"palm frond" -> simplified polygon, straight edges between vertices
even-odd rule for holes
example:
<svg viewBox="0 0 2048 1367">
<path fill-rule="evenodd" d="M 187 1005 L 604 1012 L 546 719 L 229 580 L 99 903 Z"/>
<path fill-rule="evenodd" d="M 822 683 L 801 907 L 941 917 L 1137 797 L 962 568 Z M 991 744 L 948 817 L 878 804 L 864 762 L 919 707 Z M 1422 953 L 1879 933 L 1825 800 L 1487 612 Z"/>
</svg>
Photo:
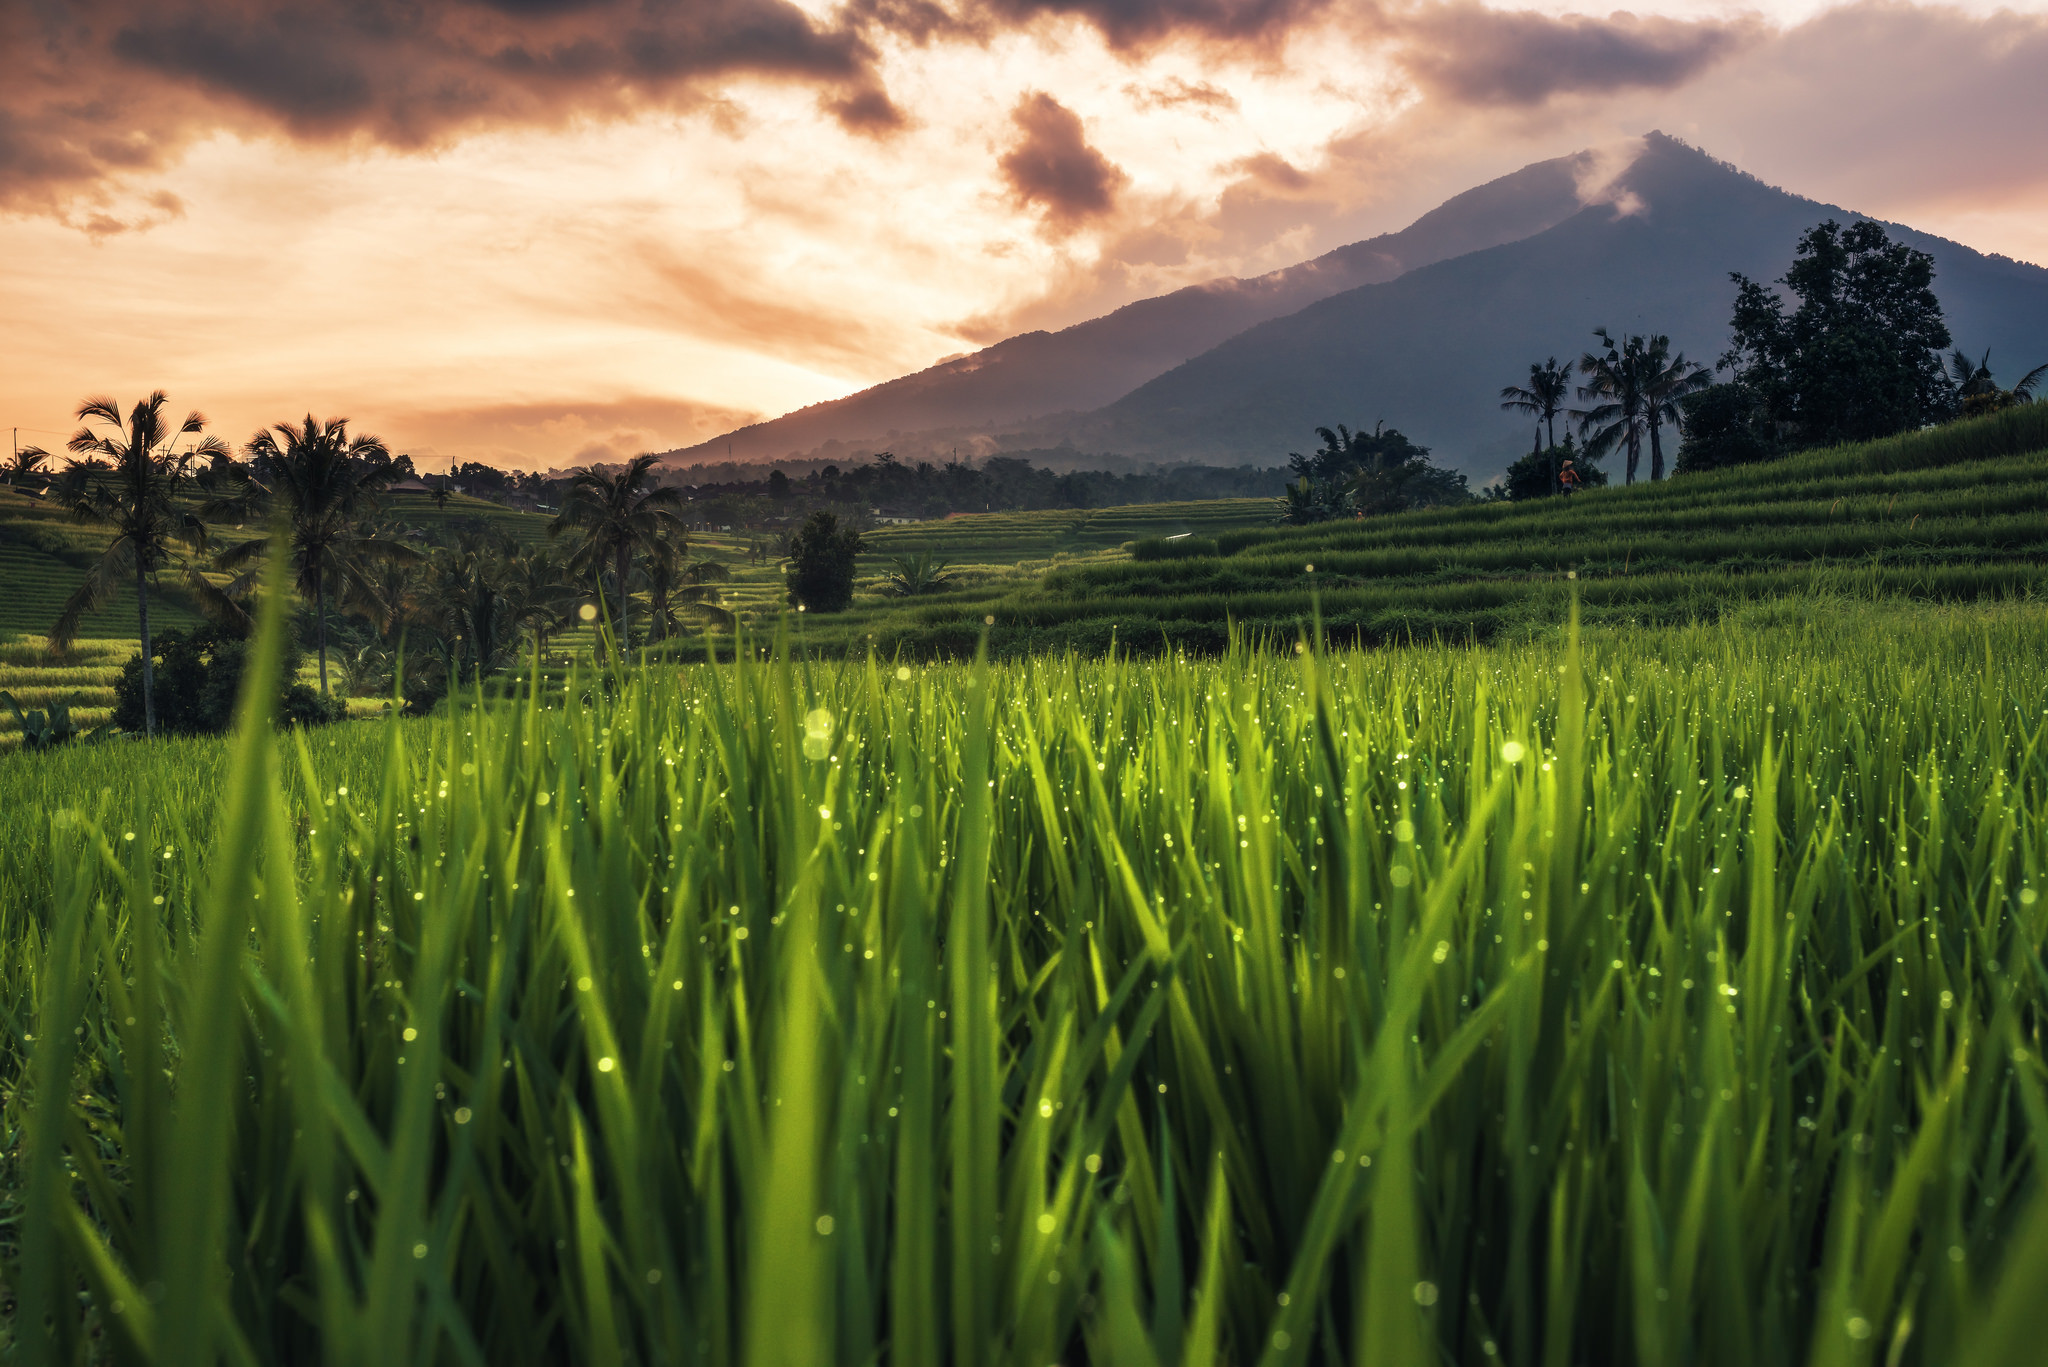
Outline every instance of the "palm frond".
<svg viewBox="0 0 2048 1367">
<path fill-rule="evenodd" d="M 115 596 L 134 564 L 133 549 L 124 537 L 116 540 L 89 570 L 80 585 L 65 601 L 47 637 L 52 654 L 63 655 L 75 639 L 84 616 L 102 607 Z"/>
<path fill-rule="evenodd" d="M 253 582 L 246 577 L 233 578 L 227 587 L 216 585 L 209 580 L 195 567 L 187 565 L 181 577 L 182 583 L 208 619 L 239 637 L 247 636 L 253 628 L 253 620 L 242 604 L 241 595 L 236 592 L 237 586 Z"/>
<path fill-rule="evenodd" d="M 84 400 L 74 416 L 79 420 L 98 419 L 118 427 L 124 424 L 117 402 L 108 396 L 93 396 Z"/>
</svg>

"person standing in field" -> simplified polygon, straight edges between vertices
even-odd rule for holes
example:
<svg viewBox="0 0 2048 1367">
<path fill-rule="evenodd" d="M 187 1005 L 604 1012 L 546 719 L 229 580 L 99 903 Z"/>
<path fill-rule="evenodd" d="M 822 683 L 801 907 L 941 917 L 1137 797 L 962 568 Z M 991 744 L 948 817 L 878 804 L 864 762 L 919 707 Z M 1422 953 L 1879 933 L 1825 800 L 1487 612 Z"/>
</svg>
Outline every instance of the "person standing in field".
<svg viewBox="0 0 2048 1367">
<path fill-rule="evenodd" d="M 1576 492 L 1581 483 L 1581 477 L 1576 470 L 1572 459 L 1568 458 L 1564 461 L 1558 476 L 1561 494 L 1568 496 Z"/>
</svg>

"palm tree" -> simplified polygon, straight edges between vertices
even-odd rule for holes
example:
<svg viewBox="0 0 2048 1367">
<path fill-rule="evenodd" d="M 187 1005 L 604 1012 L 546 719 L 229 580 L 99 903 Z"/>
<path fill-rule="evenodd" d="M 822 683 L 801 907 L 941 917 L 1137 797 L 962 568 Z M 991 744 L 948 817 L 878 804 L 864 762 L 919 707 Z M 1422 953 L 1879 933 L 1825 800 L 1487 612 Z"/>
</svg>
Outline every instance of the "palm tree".
<svg viewBox="0 0 2048 1367">
<path fill-rule="evenodd" d="M 524 624 L 513 568 L 504 542 L 487 535 L 459 538 L 454 546 L 435 555 L 424 594 L 445 642 L 451 646 L 451 685 L 459 679 L 461 661 L 465 652 L 473 663 L 472 678 L 493 672 L 511 659 Z"/>
<path fill-rule="evenodd" d="M 1501 390 L 1502 409 L 1531 413 L 1544 423 L 1548 445 L 1556 445 L 1555 418 L 1561 413 L 1570 394 L 1571 365 L 1567 363 L 1561 365 L 1554 356 L 1539 364 L 1530 364 L 1528 386 L 1506 386 Z"/>
<path fill-rule="evenodd" d="M 727 565 L 709 558 L 689 561 L 687 539 L 680 536 L 661 538 L 650 547 L 644 572 L 650 600 L 650 637 L 663 640 L 683 630 L 675 605 L 712 624 L 729 627 L 735 619 L 733 614 L 722 606 L 722 593 L 717 586 L 730 581 L 731 575 Z"/>
<path fill-rule="evenodd" d="M 520 621 L 533 631 L 538 646 L 544 651 L 549 635 L 569 620 L 579 590 L 565 572 L 562 562 L 546 547 L 536 547 L 525 552 L 513 551 L 508 558 L 508 591 L 515 601 Z"/>
<path fill-rule="evenodd" d="M 1967 353 L 1957 347 L 1947 361 L 1946 366 L 1964 415 L 1975 416 L 2033 402 L 2035 387 L 2048 377 L 2048 364 L 2036 367 L 2009 390 L 1999 388 L 1988 366 L 1989 351 L 1973 363 Z"/>
<path fill-rule="evenodd" d="M 1639 463 L 1643 436 L 1648 423 L 1646 384 L 1648 367 L 1646 345 L 1642 336 L 1631 336 L 1618 345 L 1604 327 L 1594 333 L 1606 350 L 1605 356 L 1589 351 L 1580 358 L 1579 370 L 1591 380 L 1577 389 L 1581 400 L 1605 400 L 1591 408 L 1570 410 L 1567 416 L 1577 421 L 1588 457 L 1598 459 L 1619 445 L 1627 446 L 1626 482 L 1633 485 Z"/>
<path fill-rule="evenodd" d="M 1650 338 L 1644 353 L 1644 395 L 1651 450 L 1651 481 L 1658 481 L 1664 478 L 1664 460 L 1661 442 L 1661 428 L 1667 421 L 1677 430 L 1682 427 L 1683 415 L 1678 401 L 1713 384 L 1712 373 L 1706 366 L 1688 361 L 1683 352 L 1670 356 L 1668 336 L 1660 334 Z"/>
<path fill-rule="evenodd" d="M 2048 380 L 2048 363 L 2044 363 L 2030 371 L 2010 390 L 2006 391 L 2016 404 L 2027 404 L 2035 401 L 2037 386 Z"/>
<path fill-rule="evenodd" d="M 938 591 L 950 587 L 953 581 L 948 563 L 929 552 L 921 552 L 913 556 L 900 556 L 892 558 L 894 569 L 885 586 L 885 592 L 893 596 L 910 597 Z"/>
<path fill-rule="evenodd" d="M 1946 367 L 1958 399 L 1967 404 L 1971 399 L 1997 392 L 1997 387 L 1988 366 L 1989 349 L 1979 361 L 1973 362 L 1965 351 L 1957 346 L 1947 360 Z"/>
<path fill-rule="evenodd" d="M 49 458 L 49 453 L 41 447 L 32 445 L 15 450 L 4 470 L 6 483 L 18 487 L 26 487 L 40 484 L 46 479 L 41 468 Z"/>
<path fill-rule="evenodd" d="M 1528 386 L 1505 386 L 1500 393 L 1501 409 L 1534 414 L 1546 431 L 1551 449 L 1556 449 L 1555 419 L 1562 410 L 1570 394 L 1571 365 L 1560 365 L 1554 356 L 1543 363 L 1530 365 Z M 1557 486 L 1557 471 L 1553 456 L 1552 483 L 1554 492 Z"/>
<path fill-rule="evenodd" d="M 577 471 L 564 491 L 562 510 L 548 528 L 552 537 L 577 529 L 583 538 L 569 560 L 569 570 L 579 575 L 596 575 L 608 568 L 614 572 L 615 648 L 623 650 L 628 637 L 627 597 L 634 551 L 653 548 L 665 535 L 684 535 L 684 527 L 677 510 L 684 501 L 680 488 L 655 484 L 650 474 L 658 458 L 651 454 L 642 454 L 613 474 L 590 467 Z"/>
<path fill-rule="evenodd" d="M 148 601 L 149 580 L 184 546 L 203 550 L 208 530 L 198 516 L 175 505 L 176 494 L 194 460 L 227 449 L 218 437 L 206 436 L 181 452 L 175 449 L 180 438 L 202 434 L 206 419 L 194 410 L 173 430 L 164 417 L 167 396 L 161 389 L 133 406 L 125 425 L 117 404 L 108 397 L 89 398 L 76 412 L 82 423 L 103 422 L 114 430 L 104 434 L 85 424 L 68 440 L 67 448 L 79 457 L 57 482 L 58 497 L 77 519 L 111 527 L 115 535 L 78 590 L 67 599 L 50 633 L 51 649 L 62 652 L 75 637 L 84 615 L 106 603 L 131 573 L 137 596 L 145 733 L 155 734 L 154 679 Z M 187 562 L 184 581 L 205 608 L 232 616 L 239 612 Z"/>
<path fill-rule="evenodd" d="M 385 445 L 373 435 L 349 436 L 346 417 L 321 422 L 308 413 L 302 425 L 284 421 L 255 435 L 245 449 L 252 462 L 235 491 L 210 499 L 201 511 L 212 517 L 233 517 L 244 522 L 274 509 L 287 523 L 291 561 L 299 592 L 313 598 L 321 692 L 328 692 L 327 610 L 331 587 L 358 600 L 374 596 L 368 568 L 378 562 L 415 562 L 423 558 L 414 548 L 369 534 L 363 522 L 376 508 L 378 493 L 394 476 Z M 222 567 L 240 567 L 263 556 L 269 543 L 258 538 L 231 548 L 220 557 Z"/>
</svg>

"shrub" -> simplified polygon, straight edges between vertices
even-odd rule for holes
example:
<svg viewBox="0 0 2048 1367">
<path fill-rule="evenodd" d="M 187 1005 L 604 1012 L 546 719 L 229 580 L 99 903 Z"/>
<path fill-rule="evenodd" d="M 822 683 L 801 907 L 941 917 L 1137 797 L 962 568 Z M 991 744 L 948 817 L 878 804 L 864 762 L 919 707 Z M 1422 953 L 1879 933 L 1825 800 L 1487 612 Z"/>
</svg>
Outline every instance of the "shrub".
<svg viewBox="0 0 2048 1367">
<path fill-rule="evenodd" d="M 155 704 L 159 729 L 167 734 L 224 733 L 232 723 L 246 661 L 247 643 L 208 627 L 188 631 L 174 628 L 159 633 L 153 640 Z M 344 719 L 346 704 L 294 679 L 302 656 L 295 647 L 287 652 L 279 698 L 278 717 L 286 725 L 311 726 Z M 111 723 L 129 732 L 143 731 L 142 664 L 139 652 L 125 663 L 115 687 L 116 699 Z"/>
<path fill-rule="evenodd" d="M 837 516 L 827 512 L 813 513 L 790 539 L 787 578 L 789 604 L 814 612 L 836 612 L 845 610 L 852 601 L 857 555 L 863 548 L 861 535 L 853 526 L 842 527 Z"/>
</svg>

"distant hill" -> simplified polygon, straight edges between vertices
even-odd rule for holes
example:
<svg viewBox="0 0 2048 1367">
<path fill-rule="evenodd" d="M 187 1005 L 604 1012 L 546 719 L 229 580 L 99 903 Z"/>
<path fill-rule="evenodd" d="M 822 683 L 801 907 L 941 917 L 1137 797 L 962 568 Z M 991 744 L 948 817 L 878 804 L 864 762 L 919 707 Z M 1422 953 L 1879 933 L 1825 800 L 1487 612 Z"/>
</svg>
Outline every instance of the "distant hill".
<svg viewBox="0 0 2048 1367">
<path fill-rule="evenodd" d="M 1157 451 L 1197 459 L 1305 448 L 1317 423 L 1368 424 L 1382 417 L 1468 473 L 1488 476 L 1530 445 L 1531 424 L 1498 409 L 1500 386 L 1522 380 L 1532 359 L 1574 357 L 1592 344 L 1592 327 L 1669 333 L 1675 348 L 1710 364 L 1727 345 L 1733 270 L 1766 281 L 1784 274 L 1799 233 L 1824 218 L 1855 219 L 1858 215 L 1779 191 L 1672 139 L 1653 134 L 1643 155 L 1616 184 L 1641 202 L 1634 214 L 1594 205 L 1528 238 L 1418 268 L 1393 281 L 1353 289 L 1247 330 L 1063 430 L 1069 440 L 1140 454 Z M 1976 354 L 1988 347 L 2006 378 L 2048 359 L 2048 271 L 1894 225 L 1892 235 L 1936 257 L 1936 289 L 1957 342 Z"/>
<path fill-rule="evenodd" d="M 1690 357 L 1711 363 L 1725 347 L 1735 269 L 1763 281 L 1783 275 L 1799 233 L 1822 219 L 1862 216 L 1776 189 L 1673 139 L 1656 133 L 1594 205 L 1583 204 L 1579 188 L 1597 167 L 1591 152 L 1539 163 L 1456 197 L 1407 228 L 1261 278 L 1190 287 L 1055 333 L 1029 333 L 963 358 L 670 455 L 677 463 L 725 456 L 765 460 L 809 453 L 826 443 L 892 442 L 901 453 L 986 433 L 1008 447 L 1070 447 L 1156 460 L 1268 464 L 1313 444 L 1317 424 L 1368 425 L 1383 418 L 1480 480 L 1528 448 L 1529 424 L 1498 409 L 1498 391 L 1544 357 L 1574 358 L 1591 343 L 1591 328 L 1666 332 Z M 1894 225 L 1894 236 L 1936 256 L 1937 288 L 1957 342 L 1977 354 L 1990 347 L 1995 371 L 2007 380 L 2048 358 L 2048 271 Z"/>
<path fill-rule="evenodd" d="M 942 431 L 983 433 L 1051 413 L 1079 413 L 1107 404 L 1174 366 L 1261 322 L 1292 313 L 1315 301 L 1364 284 L 1393 279 L 1417 266 L 1528 236 L 1568 218 L 1582 207 L 1576 186 L 1593 165 L 1589 153 L 1537 163 L 1457 196 L 1402 230 L 1343 247 L 1307 262 L 1252 279 L 1222 279 L 1141 301 L 1057 332 L 1034 331 L 866 390 L 665 454 L 668 464 L 806 457 L 828 442 L 871 442 L 902 434 Z"/>
</svg>

